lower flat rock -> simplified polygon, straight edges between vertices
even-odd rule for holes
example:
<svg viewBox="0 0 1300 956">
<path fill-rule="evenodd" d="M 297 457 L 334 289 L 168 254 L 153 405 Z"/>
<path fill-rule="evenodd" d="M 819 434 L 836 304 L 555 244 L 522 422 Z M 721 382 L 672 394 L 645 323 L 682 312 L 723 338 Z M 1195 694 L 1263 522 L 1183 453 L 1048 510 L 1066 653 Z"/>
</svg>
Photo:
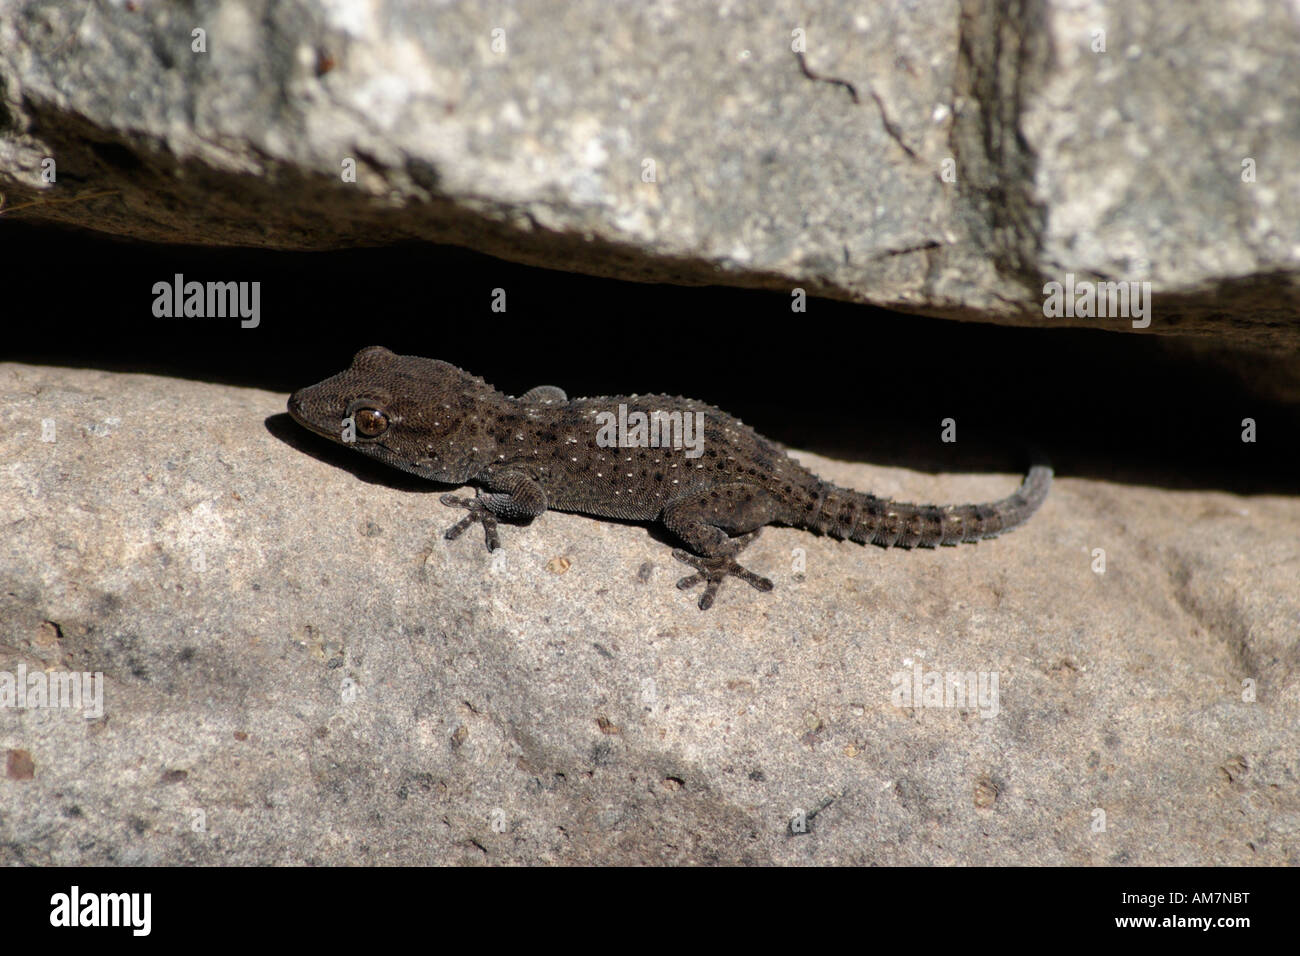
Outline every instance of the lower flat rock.
<svg viewBox="0 0 1300 956">
<path fill-rule="evenodd" d="M 1165 491 L 1062 477 L 1029 525 L 995 542 L 930 552 L 889 552 L 772 528 L 749 550 L 750 563 L 777 584 L 771 595 L 732 587 L 706 615 L 672 585 L 682 570 L 646 529 L 548 512 L 528 528 L 503 527 L 503 552 L 439 536 L 459 515 L 436 501 L 443 489 L 375 469 L 281 422 L 284 395 L 149 376 L 0 364 L 0 673 L 102 672 L 103 716 L 65 709 L 0 707 L 0 863 L 953 863 L 1300 864 L 1300 694 L 1294 638 L 1299 617 L 1300 505 L 1296 498 Z M 830 480 L 909 500 L 989 500 L 1013 488 L 1018 475 L 932 476 L 835 462 L 801 455 Z M 941 701 L 923 691 L 950 674 L 974 675 L 975 699 Z"/>
</svg>

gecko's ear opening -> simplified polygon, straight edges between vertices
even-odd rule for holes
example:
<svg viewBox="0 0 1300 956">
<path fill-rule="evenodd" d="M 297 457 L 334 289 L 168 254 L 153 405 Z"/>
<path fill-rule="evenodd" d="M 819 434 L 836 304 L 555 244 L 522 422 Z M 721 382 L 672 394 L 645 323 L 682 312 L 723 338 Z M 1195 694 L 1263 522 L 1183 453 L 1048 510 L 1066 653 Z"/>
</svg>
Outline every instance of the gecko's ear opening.
<svg viewBox="0 0 1300 956">
<path fill-rule="evenodd" d="M 395 355 L 384 346 L 369 346 L 356 353 L 352 363 L 353 367 L 376 367 L 385 363 Z"/>
</svg>

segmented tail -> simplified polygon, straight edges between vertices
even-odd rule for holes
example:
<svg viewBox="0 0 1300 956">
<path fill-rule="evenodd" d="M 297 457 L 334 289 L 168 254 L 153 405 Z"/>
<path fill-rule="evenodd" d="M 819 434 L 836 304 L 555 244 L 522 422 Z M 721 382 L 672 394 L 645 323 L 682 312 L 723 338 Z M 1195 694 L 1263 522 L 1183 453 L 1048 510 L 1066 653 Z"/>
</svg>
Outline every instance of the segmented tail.
<svg viewBox="0 0 1300 956">
<path fill-rule="evenodd" d="M 903 548 L 948 546 L 995 537 L 1024 523 L 1044 501 L 1051 484 L 1053 473 L 1050 467 L 1038 465 L 1031 468 L 1020 487 L 1011 495 L 994 503 L 939 506 L 902 503 L 827 484 L 825 497 L 816 515 L 806 525 L 810 530 L 861 543 Z"/>
</svg>

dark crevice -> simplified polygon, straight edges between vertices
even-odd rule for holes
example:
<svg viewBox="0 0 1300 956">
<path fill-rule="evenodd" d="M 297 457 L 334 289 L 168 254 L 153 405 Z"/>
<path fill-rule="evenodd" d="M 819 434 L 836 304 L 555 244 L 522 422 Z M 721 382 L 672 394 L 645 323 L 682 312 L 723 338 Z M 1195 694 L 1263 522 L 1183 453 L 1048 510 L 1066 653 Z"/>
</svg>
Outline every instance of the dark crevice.
<svg viewBox="0 0 1300 956">
<path fill-rule="evenodd" d="M 889 117 L 884 103 L 880 96 L 873 89 L 869 91 L 879 110 L 883 127 L 889 135 L 909 157 L 915 160 L 919 160 L 919 156 L 904 140 L 900 129 Z"/>
<path fill-rule="evenodd" d="M 818 82 L 822 82 L 838 86 L 846 90 L 849 94 L 854 104 L 859 104 L 860 100 L 855 86 L 846 80 L 820 75 L 811 70 L 807 64 L 805 54 L 799 50 L 794 52 L 801 71 L 806 78 Z"/>
<path fill-rule="evenodd" d="M 955 114 L 950 143 L 959 168 L 964 212 L 973 220 L 969 232 L 978 241 L 985 236 L 986 252 L 1000 273 L 1026 291 L 1017 301 L 1037 301 L 1044 279 L 1038 264 L 1046 211 L 1033 197 L 1037 159 L 1019 128 L 1026 88 L 1048 69 L 1050 52 L 1041 38 L 1051 33 L 1041 25 L 1045 15 L 1039 0 L 1008 0 L 988 5 L 980 0 L 964 0 L 958 15 L 958 44 L 954 98 L 971 104 Z"/>
<path fill-rule="evenodd" d="M 939 241 L 932 240 L 900 249 L 888 249 L 874 255 L 870 258 L 870 261 L 877 261 L 888 258 L 905 255 L 909 255 L 942 247 L 942 245 Z"/>
<path fill-rule="evenodd" d="M 882 98 L 872 89 L 868 89 L 869 94 L 875 103 L 880 114 L 882 126 L 886 132 L 911 159 L 920 160 L 919 156 L 906 142 L 899 127 L 891 119 Z M 808 66 L 805 54 L 795 50 L 795 56 L 803 75 L 810 80 L 838 86 L 846 90 L 855 105 L 860 104 L 861 100 L 856 87 L 848 81 L 840 78 L 826 76 L 815 72 Z"/>
<path fill-rule="evenodd" d="M 88 143 L 91 151 L 101 162 L 117 170 L 127 173 L 133 173 L 143 168 L 144 164 L 136 153 L 131 149 L 119 143 L 113 142 L 92 142 Z"/>
</svg>

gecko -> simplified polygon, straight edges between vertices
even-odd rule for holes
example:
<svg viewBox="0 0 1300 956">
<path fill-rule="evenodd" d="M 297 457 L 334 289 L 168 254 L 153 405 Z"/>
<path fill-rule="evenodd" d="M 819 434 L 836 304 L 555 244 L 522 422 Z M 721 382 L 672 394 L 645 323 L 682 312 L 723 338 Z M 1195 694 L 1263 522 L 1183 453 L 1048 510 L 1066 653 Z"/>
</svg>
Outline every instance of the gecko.
<svg viewBox="0 0 1300 956">
<path fill-rule="evenodd" d="M 467 511 L 443 536 L 452 541 L 474 524 L 482 525 L 489 552 L 500 547 L 498 522 L 526 523 L 551 510 L 664 526 L 684 547 L 672 550 L 673 557 L 695 570 L 676 584 L 683 591 L 704 584 L 697 607 L 708 611 L 726 578 L 735 577 L 766 593 L 773 582 L 743 567 L 736 558 L 768 525 L 787 526 L 864 544 L 901 548 L 948 546 L 990 538 L 1023 524 L 1046 498 L 1053 475 L 1049 466 L 1034 464 L 1015 493 L 994 503 L 938 506 L 901 503 L 829 483 L 801 465 L 780 446 L 713 405 L 681 397 L 658 394 L 570 398 L 557 386 L 540 386 L 514 398 L 450 363 L 371 346 L 358 352 L 346 370 L 291 394 L 287 411 L 303 427 L 388 465 L 438 483 L 476 487 L 474 498 L 443 494 L 441 503 Z"/>
</svg>

